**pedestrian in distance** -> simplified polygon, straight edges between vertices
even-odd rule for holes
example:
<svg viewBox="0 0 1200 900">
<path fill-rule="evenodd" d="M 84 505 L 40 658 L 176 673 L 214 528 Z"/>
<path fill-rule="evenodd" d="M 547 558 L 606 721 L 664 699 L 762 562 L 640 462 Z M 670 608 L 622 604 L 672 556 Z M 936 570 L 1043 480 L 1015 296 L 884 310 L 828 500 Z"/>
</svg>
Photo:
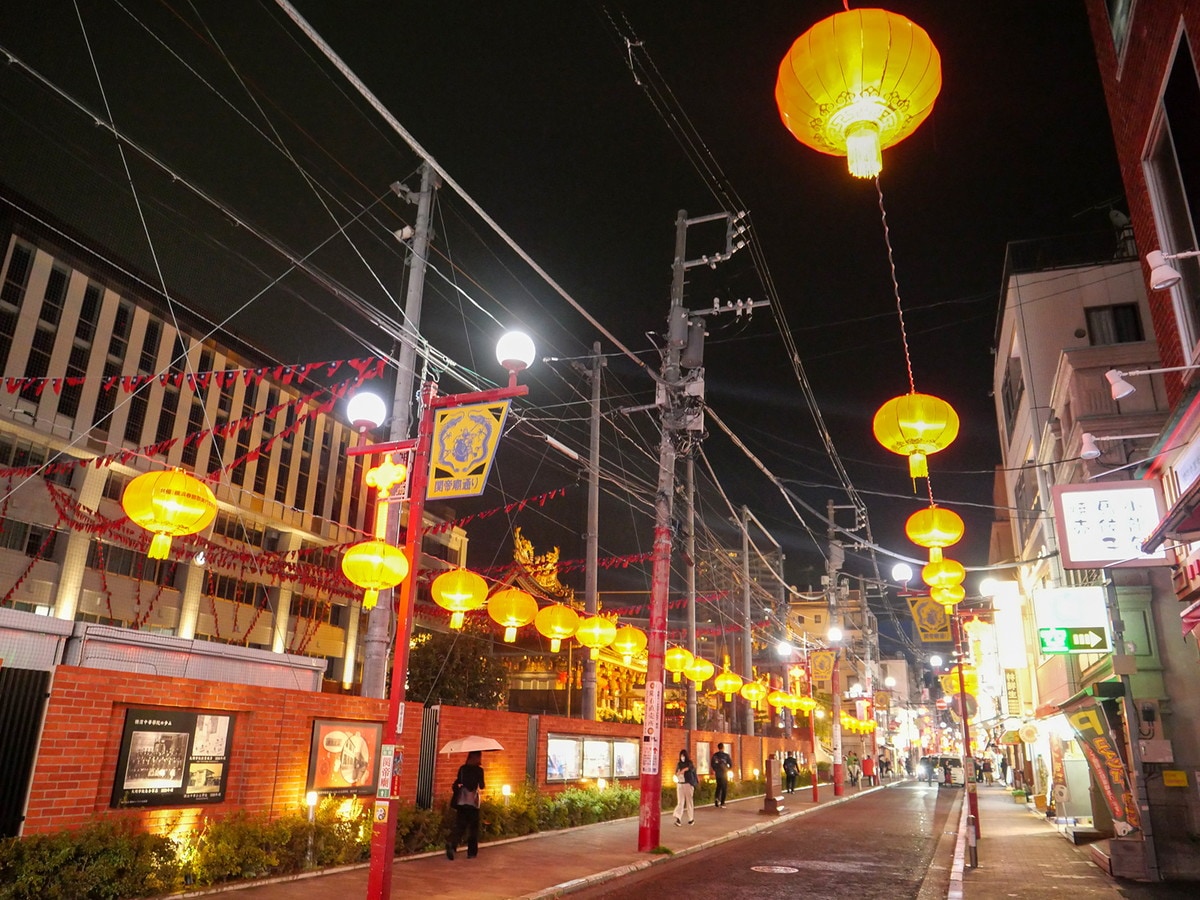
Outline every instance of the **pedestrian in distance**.
<svg viewBox="0 0 1200 900">
<path fill-rule="evenodd" d="M 851 750 L 846 757 L 846 770 L 851 786 L 857 787 L 861 777 L 861 769 L 858 756 Z"/>
<path fill-rule="evenodd" d="M 677 804 L 674 811 L 674 821 L 676 826 L 682 826 L 681 817 L 686 814 L 689 825 L 694 825 L 694 791 L 699 782 L 695 766 L 686 749 L 680 751 L 679 760 L 675 769 L 674 778 L 677 794 Z"/>
<path fill-rule="evenodd" d="M 796 786 L 799 773 L 799 766 L 797 761 L 792 752 L 788 752 L 782 764 L 783 769 L 785 776 L 785 788 L 788 793 L 794 793 Z"/>
<path fill-rule="evenodd" d="M 990 786 L 994 783 L 993 772 L 993 764 L 990 757 L 986 757 L 983 761 L 982 768 L 983 778 L 986 785 Z"/>
<path fill-rule="evenodd" d="M 728 779 L 733 763 L 731 756 L 725 751 L 723 743 L 717 743 L 717 751 L 711 758 L 711 764 L 715 779 L 714 807 L 723 808 L 726 803 L 728 788 Z"/>
<path fill-rule="evenodd" d="M 480 806 L 480 792 L 484 787 L 484 771 L 481 765 L 481 751 L 473 751 L 468 754 L 465 764 L 459 767 L 452 789 L 451 805 L 455 810 L 456 816 L 446 848 L 447 859 L 453 860 L 458 846 L 465 837 L 468 858 L 475 858 L 478 853 Z"/>
</svg>

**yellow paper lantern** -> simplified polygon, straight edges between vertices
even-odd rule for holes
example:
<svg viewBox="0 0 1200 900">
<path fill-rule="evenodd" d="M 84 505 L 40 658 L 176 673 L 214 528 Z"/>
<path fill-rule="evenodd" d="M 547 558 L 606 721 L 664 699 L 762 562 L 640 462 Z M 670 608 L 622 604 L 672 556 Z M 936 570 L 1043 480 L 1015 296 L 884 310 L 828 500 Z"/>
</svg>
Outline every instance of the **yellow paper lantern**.
<svg viewBox="0 0 1200 900">
<path fill-rule="evenodd" d="M 781 62 L 774 96 L 785 126 L 802 143 L 821 153 L 847 157 L 849 170 L 854 177 L 873 177 L 881 171 L 881 150 L 907 138 L 931 112 L 941 86 L 940 55 L 925 31 L 904 17 L 880 9 L 856 9 L 838 13 L 817 23 L 797 39 Z"/>
<path fill-rule="evenodd" d="M 801 710 L 807 714 L 812 712 L 817 706 L 819 702 L 814 698 L 805 696 L 797 698 L 797 702 L 796 706 Z"/>
<path fill-rule="evenodd" d="M 743 698 L 752 704 L 757 704 L 769 695 L 767 689 L 761 682 L 756 681 L 749 681 L 741 687 L 740 694 Z"/>
<path fill-rule="evenodd" d="M 897 454 L 908 456 L 910 478 L 928 477 L 927 456 L 948 447 L 957 436 L 960 425 L 959 417 L 949 403 L 934 396 L 914 392 L 891 399 L 878 410 L 873 420 L 873 432 L 878 442 L 886 449 Z"/>
<path fill-rule="evenodd" d="M 934 562 L 943 558 L 942 549 L 955 544 L 961 539 L 965 531 L 965 526 L 960 516 L 953 511 L 932 505 L 925 509 L 919 510 L 908 518 L 905 525 L 906 534 L 913 543 L 930 550 L 930 561 Z"/>
<path fill-rule="evenodd" d="M 342 572 L 355 585 L 365 589 L 362 605 L 364 609 L 371 609 L 377 604 L 379 591 L 389 589 L 401 583 L 409 573 L 409 563 L 403 551 L 399 548 L 380 540 L 370 540 L 355 545 L 347 549 L 341 561 Z"/>
<path fill-rule="evenodd" d="M 681 675 L 694 660 L 693 654 L 685 648 L 680 646 L 672 646 L 665 651 L 664 662 L 664 668 L 673 674 L 673 681 L 677 683 L 681 681 Z"/>
<path fill-rule="evenodd" d="M 486 603 L 488 588 L 486 581 L 479 575 L 463 568 L 455 568 L 439 574 L 430 585 L 431 596 L 438 605 L 452 613 L 450 624 L 450 629 L 460 629 L 463 624 L 466 612 L 481 608 Z"/>
<path fill-rule="evenodd" d="M 930 591 L 930 595 L 933 600 L 943 606 L 949 615 L 953 608 L 965 598 L 965 589 L 960 585 L 952 585 L 933 588 Z"/>
<path fill-rule="evenodd" d="M 515 588 L 506 588 L 492 595 L 487 604 L 489 616 L 498 624 L 505 628 L 504 642 L 511 643 L 515 642 L 517 630 L 533 621 L 539 611 L 536 601 L 528 592 Z"/>
<path fill-rule="evenodd" d="M 943 587 L 960 584 L 964 581 L 966 574 L 965 567 L 958 561 L 946 558 L 928 563 L 922 570 L 922 578 L 925 583 L 932 588 Z"/>
<path fill-rule="evenodd" d="M 643 651 L 647 644 L 647 635 L 641 629 L 631 625 L 626 625 L 617 629 L 611 644 L 614 650 L 622 655 L 624 664 L 628 665 L 632 662 L 632 658 Z"/>
<path fill-rule="evenodd" d="M 743 683 L 743 679 L 736 674 L 726 670 L 717 676 L 714 682 L 714 689 L 720 693 L 725 694 L 725 701 L 731 701 L 733 693 L 737 692 L 741 687 Z"/>
<path fill-rule="evenodd" d="M 715 671 L 715 667 L 712 662 L 701 657 L 695 657 L 685 670 L 684 675 L 699 687 L 705 681 L 713 675 Z"/>
<path fill-rule="evenodd" d="M 123 509 L 131 521 L 154 534 L 147 555 L 151 559 L 168 559 L 172 537 L 197 533 L 207 527 L 215 517 L 218 509 L 216 498 L 206 484 L 183 470 L 177 469 L 149 472 L 132 479 L 121 496 Z"/>
<path fill-rule="evenodd" d="M 784 691 L 774 690 L 766 697 L 768 704 L 776 708 L 790 708 L 792 696 Z"/>
<path fill-rule="evenodd" d="M 611 619 L 601 616 L 594 616 L 584 620 L 579 624 L 575 636 L 579 643 L 589 649 L 591 659 L 597 659 L 601 648 L 608 646 L 614 640 L 617 630 L 615 623 Z"/>
<path fill-rule="evenodd" d="M 551 652 L 559 652 L 561 645 L 561 641 L 569 638 L 574 634 L 581 620 L 575 610 L 560 603 L 555 603 L 541 609 L 537 614 L 534 621 L 535 627 L 542 635 L 550 639 L 551 645 Z"/>
</svg>

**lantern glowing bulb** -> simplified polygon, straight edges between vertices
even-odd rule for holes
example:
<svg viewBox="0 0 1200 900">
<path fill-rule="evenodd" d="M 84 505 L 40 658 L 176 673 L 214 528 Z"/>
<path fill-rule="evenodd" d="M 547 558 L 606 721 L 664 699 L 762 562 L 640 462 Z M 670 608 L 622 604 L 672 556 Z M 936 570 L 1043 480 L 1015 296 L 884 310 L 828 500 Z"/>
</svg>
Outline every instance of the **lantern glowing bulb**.
<svg viewBox="0 0 1200 900">
<path fill-rule="evenodd" d="M 505 628 L 504 642 L 509 643 L 515 642 L 517 630 L 533 621 L 538 613 L 537 601 L 527 592 L 514 588 L 507 588 L 492 595 L 487 604 L 489 616 L 498 624 Z"/>
<path fill-rule="evenodd" d="M 486 581 L 479 575 L 463 568 L 457 568 L 439 574 L 430 585 L 431 596 L 439 606 L 451 612 L 450 629 L 462 629 L 466 612 L 481 608 L 486 601 L 488 589 Z"/>
<path fill-rule="evenodd" d="M 145 473 L 133 479 L 122 494 L 122 506 L 129 520 L 154 534 L 147 555 L 150 559 L 168 559 L 172 537 L 197 533 L 207 527 L 215 517 L 218 509 L 216 498 L 206 484 L 183 470 L 177 469 Z"/>
<path fill-rule="evenodd" d="M 878 442 L 887 450 L 909 458 L 909 473 L 911 478 L 928 477 L 927 456 L 946 448 L 956 439 L 960 426 L 959 417 L 949 403 L 931 395 L 914 392 L 891 399 L 876 412 L 873 422 L 873 432 Z"/>
<path fill-rule="evenodd" d="M 594 616 L 581 622 L 578 627 L 575 636 L 581 645 L 589 648 L 590 659 L 598 659 L 600 649 L 611 644 L 616 636 L 617 630 L 616 626 L 612 620 L 601 616 Z"/>
<path fill-rule="evenodd" d="M 940 55 L 925 31 L 905 18 L 880 9 L 856 9 L 838 13 L 817 23 L 796 40 L 781 63 L 774 95 L 783 123 L 798 141 L 821 153 L 847 156 L 849 172 L 855 177 L 872 178 L 882 170 L 881 150 L 900 142 L 916 130 L 932 110 L 941 86 Z"/>
<path fill-rule="evenodd" d="M 664 668 L 673 674 L 673 682 L 680 682 L 681 676 L 693 661 L 694 657 L 686 648 L 679 646 L 672 646 L 665 651 L 664 660 Z"/>
<path fill-rule="evenodd" d="M 363 609 L 369 610 L 376 605 L 380 591 L 392 588 L 401 583 L 408 575 L 409 563 L 403 551 L 399 548 L 380 540 L 372 540 L 359 543 L 349 548 L 342 557 L 341 568 L 348 580 L 365 591 L 362 603 Z"/>
<path fill-rule="evenodd" d="M 561 645 L 561 641 L 570 638 L 575 633 L 580 621 L 578 614 L 572 609 L 560 603 L 554 603 L 540 610 L 537 614 L 534 621 L 535 627 L 540 634 L 550 639 L 550 646 L 551 652 L 559 652 Z"/>
</svg>

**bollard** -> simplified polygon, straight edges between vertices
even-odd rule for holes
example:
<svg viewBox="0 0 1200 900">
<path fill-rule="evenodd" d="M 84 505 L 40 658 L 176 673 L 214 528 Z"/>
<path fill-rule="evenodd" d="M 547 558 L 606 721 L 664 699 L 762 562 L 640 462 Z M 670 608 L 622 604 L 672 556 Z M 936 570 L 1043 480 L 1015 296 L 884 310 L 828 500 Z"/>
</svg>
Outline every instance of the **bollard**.
<svg viewBox="0 0 1200 900">
<path fill-rule="evenodd" d="M 968 816 L 967 821 L 967 841 L 969 864 L 971 868 L 978 868 L 977 841 L 976 816 Z"/>
</svg>

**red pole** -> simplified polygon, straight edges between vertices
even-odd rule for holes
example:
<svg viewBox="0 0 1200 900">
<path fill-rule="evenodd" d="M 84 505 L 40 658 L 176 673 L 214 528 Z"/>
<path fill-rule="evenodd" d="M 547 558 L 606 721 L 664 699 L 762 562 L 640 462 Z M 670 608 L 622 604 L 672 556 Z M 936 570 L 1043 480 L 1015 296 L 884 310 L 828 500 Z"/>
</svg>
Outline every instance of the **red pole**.
<svg viewBox="0 0 1200 900">
<path fill-rule="evenodd" d="M 817 746 L 815 723 L 815 706 L 808 710 L 809 722 L 809 733 L 812 750 L 812 763 L 811 767 L 812 779 L 812 797 L 814 804 L 819 803 L 818 775 L 817 758 L 816 754 Z M 806 655 L 806 662 L 808 681 L 808 695 L 810 699 L 814 699 L 814 694 L 811 663 L 810 659 Z"/>
<path fill-rule="evenodd" d="M 844 796 L 844 771 L 842 755 L 842 735 L 840 719 L 841 710 L 840 663 L 840 649 L 835 652 L 831 680 L 832 708 L 832 739 L 833 761 L 833 791 L 835 797 Z"/>
<path fill-rule="evenodd" d="M 508 387 L 466 394 L 438 396 L 436 382 L 426 382 L 421 389 L 422 412 L 409 480 L 409 501 L 404 544 L 404 551 L 410 566 L 409 575 L 394 593 L 397 619 L 389 705 L 383 738 L 384 745 L 398 747 L 402 719 L 401 714 L 405 697 L 409 650 L 413 625 L 413 612 L 416 598 L 424 512 L 433 434 L 435 409 L 454 407 L 477 402 L 489 402 L 528 394 L 528 386 L 516 385 L 514 375 Z M 387 785 L 387 797 L 377 795 L 372 832 L 370 865 L 367 892 L 368 900 L 386 900 L 390 899 L 395 847 L 396 822 L 392 810 L 396 797 L 391 786 Z M 393 770 L 392 786 L 399 784 L 399 771 Z M 381 452 L 392 445 L 378 445 Z"/>
<path fill-rule="evenodd" d="M 976 840 L 980 835 L 978 797 L 974 775 L 974 757 L 972 752 L 964 672 L 965 647 L 962 638 L 962 629 L 959 615 L 956 613 L 950 616 L 953 630 L 953 639 L 958 658 L 959 705 L 962 718 L 964 765 L 964 789 L 967 793 L 969 812 L 974 818 Z"/>
<path fill-rule="evenodd" d="M 640 785 L 638 852 L 651 852 L 660 841 L 662 768 L 663 751 L 662 742 L 663 723 L 664 660 L 667 624 L 667 602 L 670 570 L 671 536 L 669 527 L 656 526 L 653 556 L 647 666 Z"/>
</svg>

